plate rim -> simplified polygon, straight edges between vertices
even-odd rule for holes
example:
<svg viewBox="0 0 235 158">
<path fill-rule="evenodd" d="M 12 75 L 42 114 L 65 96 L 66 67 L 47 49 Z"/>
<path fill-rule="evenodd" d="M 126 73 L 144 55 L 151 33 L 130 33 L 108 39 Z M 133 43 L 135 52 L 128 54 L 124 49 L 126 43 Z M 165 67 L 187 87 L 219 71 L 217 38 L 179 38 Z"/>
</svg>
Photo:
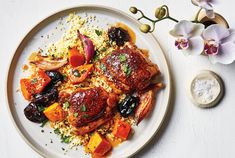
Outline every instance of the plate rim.
<svg viewBox="0 0 235 158">
<path fill-rule="evenodd" d="M 124 16 L 136 23 L 140 25 L 141 23 L 133 17 L 124 11 L 116 8 L 104 5 L 86 4 L 82 4 L 84 5 L 79 5 L 67 7 L 57 10 L 51 13 L 47 16 L 45 16 L 39 20 L 38 21 L 38 22 L 28 29 L 19 43 L 14 50 L 14 53 L 11 55 L 10 60 L 8 67 L 7 74 L 5 78 L 5 84 L 6 82 L 5 89 L 5 93 L 7 105 L 7 110 L 10 116 L 11 121 L 13 124 L 17 132 L 24 141 L 29 146 L 42 157 L 49 158 L 46 154 L 35 147 L 27 138 L 22 132 L 22 130 L 20 130 L 19 126 L 16 122 L 11 110 L 11 108 L 9 100 L 9 85 L 7 84 L 10 84 L 8 79 L 9 79 L 11 71 L 11 67 L 12 67 L 14 63 L 13 62 L 17 54 L 16 53 L 21 46 L 24 41 L 26 40 L 30 33 L 31 34 L 35 32 L 35 31 L 42 23 L 51 18 L 57 14 L 63 13 L 63 12 L 75 9 L 94 8 L 105 10 Z M 160 130 L 168 112 L 171 101 L 170 99 L 172 94 L 172 78 L 170 69 L 168 61 L 166 57 L 166 55 L 161 46 L 159 42 L 152 32 L 148 34 L 158 43 L 158 45 L 161 49 L 166 65 L 167 70 L 166 71 L 167 75 L 169 79 L 168 84 L 169 89 L 167 95 L 169 96 L 165 110 L 164 115 L 163 115 L 158 127 L 157 127 L 155 131 L 152 135 L 140 148 L 133 152 L 129 155 L 126 157 L 130 157 L 134 155 L 144 148 L 155 136 L 159 130 Z"/>
</svg>

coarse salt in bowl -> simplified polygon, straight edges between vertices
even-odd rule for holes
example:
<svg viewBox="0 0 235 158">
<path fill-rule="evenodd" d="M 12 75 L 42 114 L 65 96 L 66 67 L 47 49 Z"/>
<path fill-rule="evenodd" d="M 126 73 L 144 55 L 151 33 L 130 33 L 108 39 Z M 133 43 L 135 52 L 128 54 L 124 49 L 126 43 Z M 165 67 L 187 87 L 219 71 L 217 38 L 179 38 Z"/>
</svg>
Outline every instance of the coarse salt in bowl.
<svg viewBox="0 0 235 158">
<path fill-rule="evenodd" d="M 221 100 L 224 93 L 224 89 L 223 82 L 219 76 L 213 72 L 212 71 L 204 70 L 205 71 L 201 71 L 198 75 L 195 76 L 190 85 L 190 97 L 193 103 L 198 106 L 204 108 L 212 107 L 218 104 L 219 101 Z"/>
</svg>

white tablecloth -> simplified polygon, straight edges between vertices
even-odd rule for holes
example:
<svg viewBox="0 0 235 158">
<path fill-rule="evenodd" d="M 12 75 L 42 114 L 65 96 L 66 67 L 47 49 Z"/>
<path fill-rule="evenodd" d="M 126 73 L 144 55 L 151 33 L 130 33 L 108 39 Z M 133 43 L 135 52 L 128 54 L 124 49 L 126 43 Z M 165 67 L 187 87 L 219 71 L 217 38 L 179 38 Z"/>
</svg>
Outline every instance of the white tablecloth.
<svg viewBox="0 0 235 158">
<path fill-rule="evenodd" d="M 148 158 L 152 157 L 167 158 L 177 157 L 180 158 L 235 158 L 235 95 L 235 63 L 228 66 L 219 65 L 212 65 L 206 57 L 186 57 L 182 54 L 175 51 L 173 38 L 167 32 L 173 27 L 174 23 L 170 21 L 164 21 L 157 24 L 155 34 L 166 54 L 169 61 L 172 72 L 174 85 L 173 91 L 172 104 L 170 111 L 162 129 L 146 147 L 134 157 L 143 157 Z M 80 4 L 100 4 L 114 7 L 127 12 L 130 6 L 134 5 L 140 8 L 150 16 L 154 16 L 154 11 L 156 7 L 163 4 L 167 4 L 170 8 L 171 15 L 179 19 L 189 19 L 193 17 L 197 10 L 197 8 L 191 4 L 190 0 L 101 0 L 41 0 L 0 0 L 0 67 L 1 71 L 0 82 L 0 95 L 1 99 L 0 108 L 0 158 L 14 158 L 18 157 L 31 158 L 42 158 L 27 145 L 19 135 L 13 125 L 8 114 L 5 93 L 5 80 L 10 60 L 18 44 L 31 27 L 45 17 L 64 8 L 76 6 Z M 191 77 L 198 71 L 204 69 L 213 70 L 221 76 L 225 83 L 226 93 L 222 101 L 217 107 L 210 109 L 201 109 L 193 105 L 190 101 L 187 94 L 187 87 Z M 235 29 L 235 16 L 234 11 L 235 1 L 228 0 L 218 1 L 215 5 L 215 10 L 223 15 L 227 18 L 231 27 Z"/>
</svg>

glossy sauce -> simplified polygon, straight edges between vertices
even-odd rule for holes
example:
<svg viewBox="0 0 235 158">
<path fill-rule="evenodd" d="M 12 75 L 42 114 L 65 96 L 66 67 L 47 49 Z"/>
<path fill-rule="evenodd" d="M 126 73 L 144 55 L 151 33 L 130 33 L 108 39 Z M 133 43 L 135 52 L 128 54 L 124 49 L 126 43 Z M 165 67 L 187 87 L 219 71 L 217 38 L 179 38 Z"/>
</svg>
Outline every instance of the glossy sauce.
<svg viewBox="0 0 235 158">
<path fill-rule="evenodd" d="M 136 41 L 136 36 L 134 32 L 131 28 L 124 24 L 120 22 L 118 22 L 118 24 L 117 22 L 115 26 L 118 27 L 120 27 L 127 31 L 130 37 L 130 42 L 135 43 Z"/>
</svg>

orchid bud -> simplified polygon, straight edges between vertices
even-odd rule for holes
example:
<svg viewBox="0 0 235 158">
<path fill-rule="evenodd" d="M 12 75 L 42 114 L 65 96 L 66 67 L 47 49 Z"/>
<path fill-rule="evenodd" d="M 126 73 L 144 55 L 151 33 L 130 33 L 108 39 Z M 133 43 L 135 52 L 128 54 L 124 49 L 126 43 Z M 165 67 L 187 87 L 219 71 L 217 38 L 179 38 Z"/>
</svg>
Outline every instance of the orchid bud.
<svg viewBox="0 0 235 158">
<path fill-rule="evenodd" d="M 137 8 L 135 7 L 130 7 L 129 10 L 131 13 L 136 14 L 137 12 Z"/>
<path fill-rule="evenodd" d="M 146 24 L 142 24 L 140 27 L 140 31 L 144 33 L 148 33 L 149 32 L 151 28 L 150 25 Z"/>
<path fill-rule="evenodd" d="M 160 7 L 156 9 L 155 13 L 155 17 L 159 19 L 163 18 L 166 14 L 166 9 L 162 7 Z"/>
</svg>

